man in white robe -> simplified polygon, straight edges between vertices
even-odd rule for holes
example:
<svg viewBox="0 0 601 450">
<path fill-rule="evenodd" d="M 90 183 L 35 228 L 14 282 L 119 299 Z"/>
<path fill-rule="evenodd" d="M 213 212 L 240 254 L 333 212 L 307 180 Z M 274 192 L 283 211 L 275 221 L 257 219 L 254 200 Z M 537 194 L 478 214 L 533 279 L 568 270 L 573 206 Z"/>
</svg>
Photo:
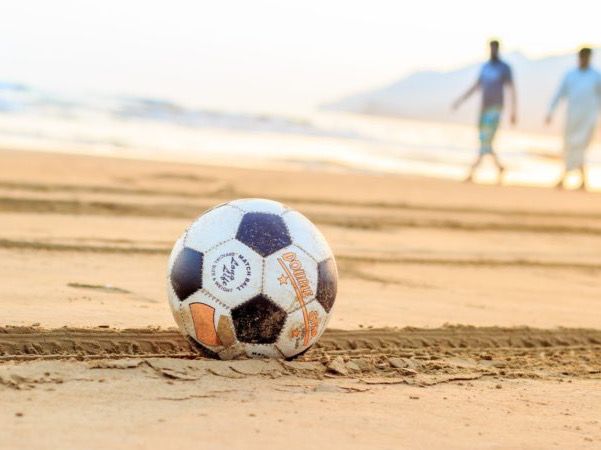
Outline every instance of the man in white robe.
<svg viewBox="0 0 601 450">
<path fill-rule="evenodd" d="M 569 172 L 575 170 L 579 172 L 581 180 L 580 189 L 586 189 L 587 182 L 585 168 L 585 152 L 593 137 L 598 120 L 598 116 L 601 105 L 601 74 L 590 65 L 592 50 L 588 48 L 582 48 L 578 54 L 578 68 L 569 71 L 565 76 L 556 94 L 551 103 L 546 121 L 548 125 L 552 120 L 553 114 L 558 104 L 564 97 L 567 101 L 567 110 L 564 134 L 564 161 L 565 167 L 562 175 L 557 185 L 558 189 L 563 187 L 565 179 Z"/>
</svg>

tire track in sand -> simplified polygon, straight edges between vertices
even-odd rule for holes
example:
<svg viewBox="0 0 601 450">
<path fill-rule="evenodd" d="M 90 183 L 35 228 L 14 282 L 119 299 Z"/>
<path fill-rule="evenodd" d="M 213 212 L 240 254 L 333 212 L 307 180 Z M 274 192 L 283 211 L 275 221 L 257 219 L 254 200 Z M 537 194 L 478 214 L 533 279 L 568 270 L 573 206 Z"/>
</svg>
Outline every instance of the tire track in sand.
<svg viewBox="0 0 601 450">
<path fill-rule="evenodd" d="M 33 327 L 0 327 L 0 384 L 20 388 L 19 383 L 33 386 L 39 382 L 48 382 L 47 376 L 33 380 L 13 376 L 23 365 L 13 364 L 20 361 L 55 360 L 55 364 L 76 360 L 95 360 L 90 367 L 110 369 L 134 369 L 145 365 L 155 369 L 160 376 L 170 379 L 193 380 L 198 376 L 189 373 L 194 364 L 203 364 L 203 370 L 215 375 L 236 378 L 264 372 L 271 377 L 286 374 L 309 378 L 322 378 L 327 375 L 357 378 L 368 384 L 404 383 L 425 386 L 454 381 L 462 382 L 484 377 L 552 379 L 578 378 L 601 379 L 601 330 L 581 329 L 483 328 L 456 326 L 436 329 L 410 329 L 327 330 L 319 342 L 306 353 L 291 362 L 249 361 L 224 362 L 207 359 L 200 349 L 190 343 L 175 330 L 141 329 L 118 330 L 102 329 L 63 329 L 45 330 Z M 253 367 L 251 371 L 244 367 L 249 364 Z"/>
<path fill-rule="evenodd" d="M 540 350 L 565 347 L 586 347 L 595 348 L 601 346 L 601 330 L 564 328 L 549 330 L 523 327 L 517 328 L 452 326 L 436 329 L 405 328 L 401 329 L 327 330 L 314 348 L 326 353 L 344 351 L 369 354 L 375 351 L 396 353 L 415 349 L 427 352 L 430 348 L 438 351 L 462 349 L 503 351 L 509 349 L 535 349 Z M 92 357 L 140 356 L 151 355 L 173 356 L 182 355 L 192 356 L 198 353 L 177 330 L 141 329 L 114 330 L 102 328 L 88 329 L 66 328 L 45 330 L 34 327 L 2 327 L 0 331 L 0 356 L 5 359 L 24 357 L 67 357 L 71 356 Z"/>
</svg>

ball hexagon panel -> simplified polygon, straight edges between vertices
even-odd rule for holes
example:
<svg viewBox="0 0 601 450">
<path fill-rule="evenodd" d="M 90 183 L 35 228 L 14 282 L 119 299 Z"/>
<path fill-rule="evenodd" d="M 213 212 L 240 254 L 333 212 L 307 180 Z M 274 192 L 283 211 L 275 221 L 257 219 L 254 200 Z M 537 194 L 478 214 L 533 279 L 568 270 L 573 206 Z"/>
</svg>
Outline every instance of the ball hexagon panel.
<svg viewBox="0 0 601 450">
<path fill-rule="evenodd" d="M 204 255 L 203 272 L 203 288 L 230 309 L 261 293 L 263 272 L 263 260 L 259 255 L 243 244 L 234 239 L 212 249 Z"/>
<path fill-rule="evenodd" d="M 241 221 L 236 234 L 236 239 L 251 248 L 259 254 L 264 257 L 268 256 L 281 249 L 286 247 L 291 244 L 291 238 L 287 228 L 282 218 L 276 214 L 257 212 L 245 213 Z"/>
<path fill-rule="evenodd" d="M 231 313 L 236 333 L 237 338 L 240 342 L 248 344 L 271 344 L 276 342 L 284 325 L 287 315 L 285 311 L 266 297 L 262 295 L 258 295 L 233 309 Z"/>
<path fill-rule="evenodd" d="M 219 358 L 224 360 L 228 360 L 235 359 L 243 357 L 247 355 L 246 350 L 246 345 L 238 342 L 238 343 L 226 348 L 218 353 Z"/>
<path fill-rule="evenodd" d="M 331 257 L 332 253 L 330 248 L 327 242 L 321 233 L 314 224 L 307 219 L 304 215 L 296 211 L 287 211 L 282 217 L 288 229 L 294 244 L 303 249 L 317 261 L 321 261 Z"/>
<path fill-rule="evenodd" d="M 202 291 L 198 291 L 187 299 L 185 302 L 180 303 L 178 311 L 176 313 L 187 335 L 191 337 L 202 346 L 216 353 L 237 343 L 232 320 L 228 309 L 206 292 Z"/>
<path fill-rule="evenodd" d="M 268 358 L 281 359 L 285 357 L 276 347 L 275 345 L 248 344 L 247 344 L 245 344 L 245 354 L 250 358 L 261 358 L 266 359 Z"/>
<path fill-rule="evenodd" d="M 263 277 L 263 293 L 287 312 L 302 306 L 310 301 L 315 297 L 318 286 L 318 264 L 301 249 L 295 246 L 291 245 L 273 254 L 265 259 L 265 267 Z"/>
<path fill-rule="evenodd" d="M 238 208 L 245 212 L 258 212 L 269 213 L 277 215 L 280 215 L 287 210 L 286 206 L 278 202 L 272 200 L 253 198 L 248 199 L 242 199 L 231 201 L 229 204 Z"/>
<path fill-rule="evenodd" d="M 326 312 L 330 312 L 334 304 L 337 293 L 337 269 L 335 261 L 333 258 L 328 258 L 327 260 L 323 261 L 318 264 L 318 284 L 316 296 L 317 301 L 319 302 Z"/>
<path fill-rule="evenodd" d="M 207 212 L 194 221 L 188 230 L 184 241 L 185 246 L 201 252 L 206 252 L 218 244 L 229 240 L 235 237 L 240 221 L 244 214 L 238 209 L 228 205 L 224 204 Z"/>
<path fill-rule="evenodd" d="M 203 284 L 202 280 L 203 262 L 203 254 L 193 249 L 184 246 L 175 258 L 171 272 L 170 280 L 174 291 L 180 300 L 184 300 L 197 291 L 202 288 Z"/>
<path fill-rule="evenodd" d="M 329 315 L 315 299 L 313 301 L 289 314 L 276 345 L 281 352 L 288 357 L 294 356 L 304 351 L 316 342 L 325 330 L 328 321 Z"/>
<path fill-rule="evenodd" d="M 183 249 L 183 244 L 185 232 L 175 243 L 169 257 L 167 267 L 167 293 L 169 301 L 170 306 L 175 317 L 177 322 L 177 318 L 174 311 L 179 307 L 180 300 L 174 290 L 171 280 L 171 272 L 175 263 L 177 257 Z"/>
<path fill-rule="evenodd" d="M 183 233 L 177 240 L 174 245 L 171 252 L 168 260 L 167 269 L 167 278 L 169 279 L 176 259 L 179 254 L 184 246 L 184 240 L 186 233 Z"/>
<path fill-rule="evenodd" d="M 168 281 L 167 286 L 167 294 L 168 296 L 170 309 L 177 325 L 180 330 L 184 330 L 184 325 L 180 313 L 180 304 L 182 303 L 173 289 L 172 285 L 170 281 Z"/>
</svg>

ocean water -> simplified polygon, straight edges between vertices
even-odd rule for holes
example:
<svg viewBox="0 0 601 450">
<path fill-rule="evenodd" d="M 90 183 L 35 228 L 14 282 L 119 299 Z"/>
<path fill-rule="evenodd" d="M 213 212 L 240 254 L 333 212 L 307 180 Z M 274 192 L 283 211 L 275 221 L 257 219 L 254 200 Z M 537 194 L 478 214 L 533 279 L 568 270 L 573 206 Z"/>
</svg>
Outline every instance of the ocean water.
<svg viewBox="0 0 601 450">
<path fill-rule="evenodd" d="M 160 100 L 128 97 L 50 95 L 21 85 L 0 83 L 0 148 L 81 153 L 106 156 L 254 167 L 272 167 L 307 170 L 316 169 L 326 170 L 413 174 L 456 179 L 461 179 L 475 156 L 478 144 L 476 129 L 472 126 L 327 112 L 319 112 L 292 117 L 241 114 L 193 109 Z M 559 135 L 519 132 L 504 123 L 495 142 L 498 153 L 508 170 L 505 179 L 505 183 L 547 186 L 554 183 L 561 170 L 561 139 Z M 591 185 L 601 190 L 601 146 L 597 138 L 587 156 L 591 166 Z M 483 184 L 497 181 L 491 163 L 484 165 L 476 179 Z"/>
</svg>

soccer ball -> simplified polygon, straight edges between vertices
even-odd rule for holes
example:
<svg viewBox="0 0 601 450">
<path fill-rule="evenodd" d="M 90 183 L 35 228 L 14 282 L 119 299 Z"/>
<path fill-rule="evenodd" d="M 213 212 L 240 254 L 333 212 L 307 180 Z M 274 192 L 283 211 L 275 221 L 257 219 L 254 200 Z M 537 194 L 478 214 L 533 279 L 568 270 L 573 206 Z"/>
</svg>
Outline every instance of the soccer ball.
<svg viewBox="0 0 601 450">
<path fill-rule="evenodd" d="M 315 226 L 300 213 L 274 201 L 261 199 L 240 199 L 216 206 L 198 217 L 175 243 L 168 264 L 168 294 L 170 306 L 180 330 L 212 355 L 224 359 L 243 357 L 266 358 L 290 358 L 303 352 L 316 342 L 326 328 L 337 293 L 337 270 L 334 257 L 325 239 Z"/>
</svg>

